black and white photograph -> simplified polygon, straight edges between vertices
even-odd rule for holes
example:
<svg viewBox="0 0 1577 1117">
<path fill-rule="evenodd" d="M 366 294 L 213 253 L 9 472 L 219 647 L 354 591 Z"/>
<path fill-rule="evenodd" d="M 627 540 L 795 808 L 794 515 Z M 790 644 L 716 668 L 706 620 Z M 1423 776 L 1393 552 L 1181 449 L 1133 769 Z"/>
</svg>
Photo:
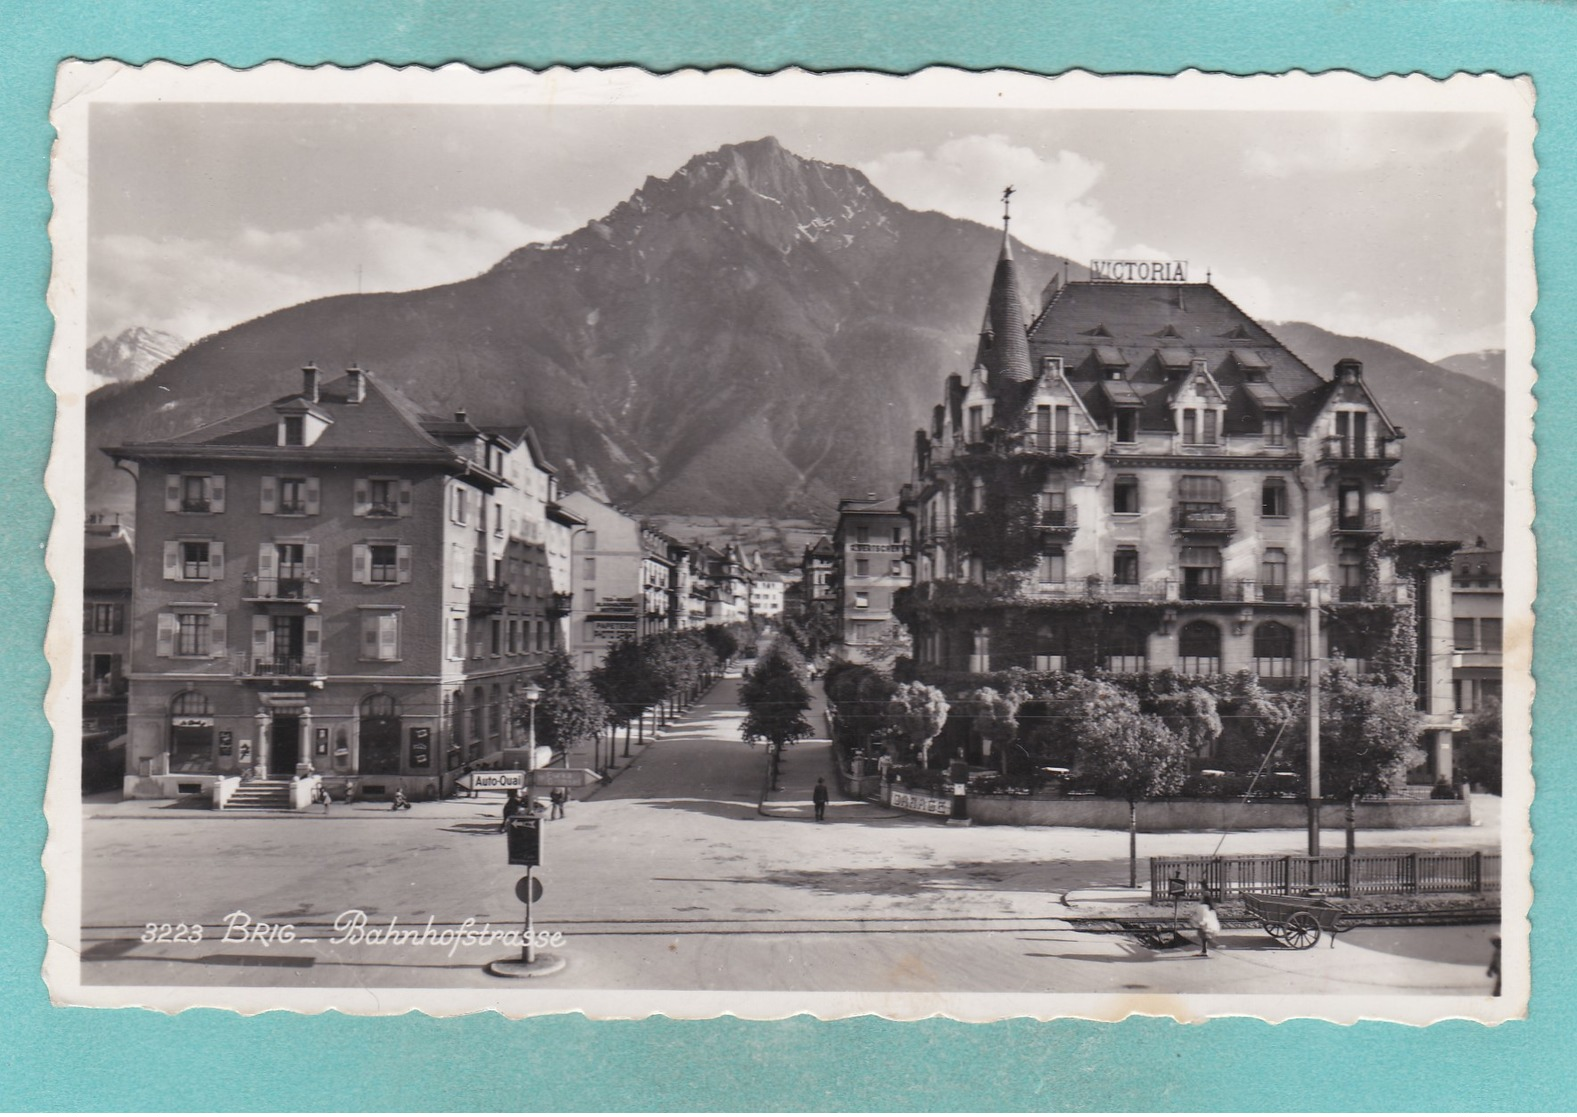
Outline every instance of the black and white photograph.
<svg viewBox="0 0 1577 1117">
<path fill-rule="evenodd" d="M 1532 87 L 1504 77 L 1042 77 L 929 69 L 918 75 L 255 67 L 66 63 L 56 85 L 51 382 L 60 406 L 48 483 L 55 504 L 46 979 L 57 1004 L 309 1011 L 785 1017 L 1315 1017 L 1339 1022 L 1519 1019 L 1528 999 L 1534 272 Z"/>
</svg>

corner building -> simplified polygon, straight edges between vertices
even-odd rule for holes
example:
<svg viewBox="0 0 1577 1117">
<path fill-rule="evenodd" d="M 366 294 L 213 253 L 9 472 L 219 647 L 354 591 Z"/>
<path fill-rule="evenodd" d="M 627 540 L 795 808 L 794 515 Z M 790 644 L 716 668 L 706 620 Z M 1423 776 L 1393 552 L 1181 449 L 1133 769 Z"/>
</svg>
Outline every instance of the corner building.
<svg viewBox="0 0 1577 1117">
<path fill-rule="evenodd" d="M 1403 436 L 1366 385 L 1359 361 L 1341 361 L 1328 378 L 1315 372 L 1209 283 L 1060 282 L 1049 283 L 1039 315 L 1027 321 L 1009 241 L 1005 234 L 971 372 L 949 377 L 929 428 L 916 434 L 913 480 L 903 502 L 915 525 L 915 587 L 898 611 L 912 631 L 921 672 L 983 672 L 1008 668 L 1206 675 L 1250 671 L 1274 687 L 1307 677 L 1312 652 L 1357 674 L 1383 673 L 1404 684 L 1413 678 L 1412 609 L 1413 582 L 1396 568 L 1391 509 Z"/>
<path fill-rule="evenodd" d="M 561 639 L 568 597 L 569 517 L 556 504 L 555 478 L 528 429 L 478 428 L 461 411 L 446 419 L 426 414 L 358 368 L 329 385 L 309 366 L 299 393 L 182 436 L 104 450 L 137 476 L 136 519 L 143 544 L 136 552 L 131 614 L 129 733 L 125 793 L 131 798 L 203 793 L 224 776 L 270 786 L 271 796 L 297 796 L 302 777 L 317 776 L 336 790 L 353 781 L 368 794 L 440 795 L 466 767 L 527 743 L 509 715 L 526 685 Z"/>
</svg>

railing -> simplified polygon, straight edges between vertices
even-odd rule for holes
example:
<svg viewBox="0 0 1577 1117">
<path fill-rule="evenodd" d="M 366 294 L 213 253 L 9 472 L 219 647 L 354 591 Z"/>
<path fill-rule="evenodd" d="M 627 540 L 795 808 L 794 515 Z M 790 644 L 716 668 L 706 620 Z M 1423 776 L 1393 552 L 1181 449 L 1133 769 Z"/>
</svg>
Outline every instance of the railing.
<svg viewBox="0 0 1577 1117">
<path fill-rule="evenodd" d="M 573 605 L 573 597 L 571 593 L 554 592 L 549 596 L 548 609 L 549 613 L 561 616 L 571 613 Z"/>
<path fill-rule="evenodd" d="M 190 513 L 209 513 L 212 509 L 212 503 L 209 499 L 199 498 L 182 498 L 180 505 L 180 511 Z"/>
<path fill-rule="evenodd" d="M 1338 515 L 1334 528 L 1334 532 L 1379 533 L 1383 530 L 1382 516 L 1378 510 L 1369 510 L 1357 515 Z"/>
<path fill-rule="evenodd" d="M 1220 601 L 1227 599 L 1221 583 L 1205 583 L 1189 584 L 1185 582 L 1179 584 L 1178 591 L 1180 599 L 1186 601 Z"/>
<path fill-rule="evenodd" d="M 307 507 L 304 501 L 287 501 L 281 500 L 277 502 L 276 508 L 277 514 L 288 515 L 300 515 L 306 513 Z"/>
<path fill-rule="evenodd" d="M 398 516 L 398 510 L 395 505 L 384 502 L 371 502 L 367 507 L 365 515 L 371 517 L 393 518 Z"/>
<path fill-rule="evenodd" d="M 314 576 L 263 576 L 249 574 L 244 576 L 245 588 L 244 597 L 249 600 L 264 601 L 306 601 L 318 598 L 318 578 Z"/>
<path fill-rule="evenodd" d="M 1236 509 L 1221 507 L 1191 507 L 1187 505 L 1180 505 L 1176 508 L 1174 524 L 1177 531 L 1206 534 L 1230 534 L 1236 531 Z"/>
<path fill-rule="evenodd" d="M 1077 530 L 1077 509 L 1072 507 L 1060 509 L 1042 509 L 1036 513 L 1036 527 L 1042 530 L 1054 532 Z"/>
<path fill-rule="evenodd" d="M 1321 461 L 1346 463 L 1369 462 L 1390 465 L 1400 460 L 1400 444 L 1393 440 L 1376 437 L 1329 436 L 1322 440 L 1320 455 Z"/>
<path fill-rule="evenodd" d="M 1053 432 L 1031 431 L 1024 433 L 1014 440 L 1015 447 L 1026 453 L 1053 454 L 1075 454 L 1083 452 L 1082 432 Z"/>
<path fill-rule="evenodd" d="M 1426 854 L 1419 853 L 1308 857 L 1151 858 L 1151 901 L 1164 902 L 1170 899 L 1169 883 L 1173 876 L 1181 877 L 1187 886 L 1187 897 L 1227 897 L 1246 894 L 1293 895 L 1315 890 L 1345 896 L 1447 892 L 1498 892 L 1500 888 L 1500 855 L 1474 852 Z"/>
<path fill-rule="evenodd" d="M 237 657 L 235 661 L 235 673 L 242 678 L 276 678 L 309 679 L 321 677 L 327 673 L 326 657 L 321 653 L 282 656 L 273 654 L 259 655 L 248 654 Z"/>
<path fill-rule="evenodd" d="M 495 612 L 502 610 L 505 605 L 508 587 L 505 583 L 490 581 L 482 581 L 473 585 L 469 595 L 471 608 L 478 611 Z"/>
</svg>

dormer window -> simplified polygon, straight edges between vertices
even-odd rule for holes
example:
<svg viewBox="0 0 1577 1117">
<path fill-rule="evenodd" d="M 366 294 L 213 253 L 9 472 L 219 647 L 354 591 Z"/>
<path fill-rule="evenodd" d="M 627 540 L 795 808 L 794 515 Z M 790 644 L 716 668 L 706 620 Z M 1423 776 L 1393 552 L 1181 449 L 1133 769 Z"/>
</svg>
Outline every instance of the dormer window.
<svg viewBox="0 0 1577 1117">
<path fill-rule="evenodd" d="M 984 406 L 976 405 L 969 408 L 967 414 L 967 442 L 974 443 L 981 441 L 983 435 L 984 415 Z"/>
<path fill-rule="evenodd" d="M 1133 443 L 1137 441 L 1138 419 L 1138 410 L 1131 408 L 1121 408 L 1115 412 L 1115 438 L 1118 443 Z"/>
<path fill-rule="evenodd" d="M 1042 359 L 1042 374 L 1049 377 L 1061 377 L 1064 372 L 1064 359 L 1060 356 L 1047 356 Z"/>
<path fill-rule="evenodd" d="M 281 439 L 281 445 L 288 446 L 300 446 L 305 445 L 304 416 L 284 416 L 282 420 Z"/>
</svg>

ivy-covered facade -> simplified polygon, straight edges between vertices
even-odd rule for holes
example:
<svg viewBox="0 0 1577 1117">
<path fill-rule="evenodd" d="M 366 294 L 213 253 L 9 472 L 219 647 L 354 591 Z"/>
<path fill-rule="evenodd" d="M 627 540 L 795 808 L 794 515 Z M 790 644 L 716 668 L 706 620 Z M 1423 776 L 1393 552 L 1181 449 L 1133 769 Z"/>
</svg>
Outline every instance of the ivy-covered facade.
<svg viewBox="0 0 1577 1117">
<path fill-rule="evenodd" d="M 1449 774 L 1449 700 L 1436 712 L 1431 662 L 1419 652 L 1420 611 L 1437 607 L 1429 563 L 1400 557 L 1393 515 L 1403 436 L 1366 383 L 1360 361 L 1341 360 L 1327 376 L 1313 370 L 1210 283 L 1081 282 L 1053 276 L 1033 317 L 1026 312 L 1006 226 L 971 371 L 948 377 L 928 427 L 916 432 L 913 477 L 901 500 L 914 525 L 914 585 L 900 594 L 893 610 L 913 635 L 919 676 L 1005 670 L 1147 673 L 1168 670 L 1188 677 L 1254 672 L 1267 687 L 1294 687 L 1308 676 L 1311 660 L 1394 684 L 1414 684 L 1430 722 L 1432 768 Z"/>
</svg>

